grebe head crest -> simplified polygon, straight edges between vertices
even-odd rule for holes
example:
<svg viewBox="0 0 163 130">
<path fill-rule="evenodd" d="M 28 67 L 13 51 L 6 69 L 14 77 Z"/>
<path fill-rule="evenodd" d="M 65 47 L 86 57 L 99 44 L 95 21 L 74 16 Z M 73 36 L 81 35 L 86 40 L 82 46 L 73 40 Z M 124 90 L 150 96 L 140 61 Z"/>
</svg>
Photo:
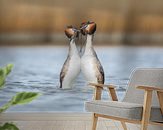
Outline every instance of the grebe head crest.
<svg viewBox="0 0 163 130">
<path fill-rule="evenodd" d="M 95 33 L 96 29 L 96 23 L 92 21 L 87 21 L 89 22 L 85 22 L 81 23 L 80 29 L 82 34 L 84 35 L 89 34 L 91 35 Z"/>
<path fill-rule="evenodd" d="M 69 26 L 67 26 L 65 30 L 65 33 L 67 37 L 71 40 L 72 39 L 78 38 L 79 37 L 79 33 L 80 31 L 75 27 L 71 25 Z"/>
</svg>

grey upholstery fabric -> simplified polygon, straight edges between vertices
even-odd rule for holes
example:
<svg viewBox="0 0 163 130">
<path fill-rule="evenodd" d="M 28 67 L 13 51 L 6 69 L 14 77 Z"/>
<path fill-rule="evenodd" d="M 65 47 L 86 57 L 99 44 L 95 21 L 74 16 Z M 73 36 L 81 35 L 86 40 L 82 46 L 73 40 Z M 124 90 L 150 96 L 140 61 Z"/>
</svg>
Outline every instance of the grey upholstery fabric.
<svg viewBox="0 0 163 130">
<path fill-rule="evenodd" d="M 149 69 L 139 69 L 141 68 L 137 69 L 132 73 L 128 87 L 128 89 L 126 93 L 126 95 L 123 101 L 126 102 L 136 103 L 143 104 L 144 98 L 144 91 L 139 89 L 136 89 L 137 86 L 142 85 L 149 86 L 153 86 L 163 88 L 163 67 L 162 69 L 158 68 L 153 69 L 147 68 Z M 153 94 L 152 106 L 159 106 L 158 99 L 156 93 Z"/>
<path fill-rule="evenodd" d="M 104 101 L 96 100 L 94 101 L 89 101 L 85 103 L 85 108 L 87 111 L 110 116 L 123 118 L 127 119 L 136 120 L 141 120 L 142 116 L 143 107 L 142 104 L 130 103 L 125 102 L 109 101 Z M 159 122 L 163 122 L 163 115 L 162 117 L 160 108 L 156 107 L 154 108 L 152 108 L 151 115 L 151 121 Z"/>
<path fill-rule="evenodd" d="M 148 68 L 149 69 L 138 69 L 133 72 L 131 76 L 127 91 L 123 101 L 122 102 L 98 101 L 94 101 L 86 102 L 85 107 L 87 111 L 96 113 L 101 114 L 107 115 L 124 118 L 135 120 L 141 120 L 142 114 L 142 109 L 144 98 L 144 91 L 139 89 L 136 89 L 136 87 L 140 85 L 149 86 L 154 86 L 158 87 L 163 88 L 163 68 L 159 69 L 161 68 L 152 69 Z M 152 104 L 151 121 L 163 122 L 163 116 L 161 113 L 159 104 L 158 99 L 156 93 L 153 94 Z"/>
<path fill-rule="evenodd" d="M 129 119 L 140 120 L 141 116 L 142 109 L 142 105 L 140 104 L 127 103 L 123 102 L 109 101 L 104 101 L 97 100 L 93 101 L 89 101 L 85 103 L 85 107 L 87 111 L 96 113 L 101 114 L 117 117 L 121 117 L 127 119 Z"/>
</svg>

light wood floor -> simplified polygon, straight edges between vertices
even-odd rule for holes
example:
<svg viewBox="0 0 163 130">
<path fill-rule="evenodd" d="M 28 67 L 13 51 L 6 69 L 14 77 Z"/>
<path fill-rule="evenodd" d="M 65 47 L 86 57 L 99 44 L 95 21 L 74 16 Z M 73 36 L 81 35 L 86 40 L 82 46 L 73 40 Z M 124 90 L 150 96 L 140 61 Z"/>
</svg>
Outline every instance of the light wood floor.
<svg viewBox="0 0 163 130">
<path fill-rule="evenodd" d="M 20 129 L 21 130 L 91 130 L 91 114 L 87 113 L 5 113 L 0 115 L 0 123 L 5 122 L 14 122 Z M 113 120 L 100 119 L 98 123 L 98 125 L 97 130 L 123 130 L 121 125 L 120 122 L 112 121 Z M 129 130 L 134 130 L 131 128 L 129 128 Z"/>
<path fill-rule="evenodd" d="M 69 121 L 64 120 L 60 121 L 19 121 L 15 122 L 20 129 L 21 130 L 91 130 L 91 122 L 89 121 L 79 121 L 81 120 L 73 121 Z M 97 130 L 122 130 L 121 126 L 118 125 L 120 124 L 112 121 L 99 121 Z"/>
</svg>

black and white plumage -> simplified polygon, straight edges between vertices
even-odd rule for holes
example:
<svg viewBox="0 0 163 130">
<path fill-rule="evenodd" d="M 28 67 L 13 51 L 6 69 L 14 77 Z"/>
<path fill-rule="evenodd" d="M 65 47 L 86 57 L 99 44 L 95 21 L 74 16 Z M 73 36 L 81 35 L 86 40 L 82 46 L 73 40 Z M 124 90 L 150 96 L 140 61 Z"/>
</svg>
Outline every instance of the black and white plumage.
<svg viewBox="0 0 163 130">
<path fill-rule="evenodd" d="M 88 82 L 92 82 L 97 83 L 104 84 L 105 79 L 104 72 L 103 68 L 100 62 L 94 49 L 92 44 L 93 42 L 93 37 L 94 33 L 96 30 L 96 24 L 93 22 L 89 22 L 82 24 L 81 29 L 82 34 L 85 35 L 86 35 L 86 40 L 84 53 L 82 57 L 81 58 L 81 70 L 84 76 Z"/>
<path fill-rule="evenodd" d="M 73 83 L 77 76 L 79 75 L 80 71 L 80 58 L 75 42 L 75 38 L 78 37 L 78 30 L 75 28 L 71 26 L 69 26 L 65 31 L 65 33 L 70 40 L 69 50 L 68 55 L 66 61 L 65 61 L 60 73 L 60 88 L 65 89 L 71 89 L 73 87 Z"/>
</svg>

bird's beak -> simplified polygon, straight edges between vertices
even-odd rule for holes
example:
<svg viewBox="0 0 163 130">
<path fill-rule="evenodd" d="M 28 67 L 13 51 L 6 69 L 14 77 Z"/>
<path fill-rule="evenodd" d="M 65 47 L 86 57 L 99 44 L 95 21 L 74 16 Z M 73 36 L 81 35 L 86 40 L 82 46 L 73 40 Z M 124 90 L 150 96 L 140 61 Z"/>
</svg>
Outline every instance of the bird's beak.
<svg viewBox="0 0 163 130">
<path fill-rule="evenodd" d="M 88 25 L 86 24 L 79 29 L 81 30 L 85 29 Z"/>
</svg>

